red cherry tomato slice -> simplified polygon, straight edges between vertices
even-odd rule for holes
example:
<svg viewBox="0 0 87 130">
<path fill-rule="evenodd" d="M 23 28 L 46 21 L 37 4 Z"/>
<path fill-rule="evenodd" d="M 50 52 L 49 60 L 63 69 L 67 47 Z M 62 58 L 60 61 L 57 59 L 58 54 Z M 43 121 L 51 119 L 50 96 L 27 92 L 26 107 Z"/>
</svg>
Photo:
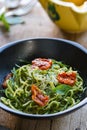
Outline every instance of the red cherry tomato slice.
<svg viewBox="0 0 87 130">
<path fill-rule="evenodd" d="M 4 89 L 7 88 L 7 83 L 6 83 L 8 79 L 12 77 L 12 73 L 9 73 L 5 78 L 2 84 L 2 85 Z"/>
<path fill-rule="evenodd" d="M 59 76 L 57 78 L 59 82 L 65 84 L 73 86 L 75 84 L 76 80 L 76 73 L 74 72 L 69 73 L 67 72 L 63 72 L 57 75 Z"/>
<path fill-rule="evenodd" d="M 36 102 L 39 106 L 45 106 L 47 103 L 49 99 L 50 98 L 46 95 L 43 95 L 43 94 L 39 88 L 35 85 L 33 85 L 31 86 L 32 96 L 32 100 Z"/>
<path fill-rule="evenodd" d="M 32 65 L 35 67 L 36 66 L 40 68 L 38 69 L 45 70 L 49 69 L 52 65 L 52 60 L 50 59 L 40 58 L 36 58 L 36 59 L 32 61 Z"/>
</svg>

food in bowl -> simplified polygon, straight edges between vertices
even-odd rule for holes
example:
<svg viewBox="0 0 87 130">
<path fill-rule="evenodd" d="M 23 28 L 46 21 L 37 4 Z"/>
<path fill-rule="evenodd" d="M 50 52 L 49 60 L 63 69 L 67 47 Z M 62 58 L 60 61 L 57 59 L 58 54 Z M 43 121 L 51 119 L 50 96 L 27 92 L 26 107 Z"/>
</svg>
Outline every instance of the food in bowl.
<svg viewBox="0 0 87 130">
<path fill-rule="evenodd" d="M 48 1 L 43 0 L 39 0 L 41 4 L 44 8 L 47 13 L 51 19 L 58 27 L 66 32 L 73 33 L 78 33 L 82 32 L 87 31 L 87 23 L 86 25 L 87 21 L 87 1 L 71 0 L 46 0 Z"/>
<path fill-rule="evenodd" d="M 32 59 L 31 63 L 26 64 L 21 66 L 17 65 L 16 65 L 6 77 L 4 80 L 2 85 L 4 89 L 4 92 L 5 96 L 3 97 L 1 97 L 1 102 L 2 102 L 6 105 L 15 110 L 19 110 L 26 113 L 33 114 L 50 114 L 55 113 L 66 110 L 67 109 L 71 107 L 72 107 L 80 102 L 80 97 L 84 90 L 83 87 L 83 80 L 77 70 L 72 68 L 72 67 L 61 62 L 53 59 L 41 58 L 37 58 L 33 60 Z"/>
<path fill-rule="evenodd" d="M 42 58 L 46 58 L 44 60 L 47 61 L 46 59 L 50 59 L 48 60 L 49 62 L 48 63 L 46 62 L 47 69 L 45 71 L 44 69 L 44 73 L 50 69 L 51 69 L 51 65 L 53 61 L 63 64 L 67 67 L 69 68 L 71 66 L 73 72 L 78 73 L 81 78 L 83 84 L 82 87 L 83 91 L 79 96 L 80 101 L 79 99 L 76 103 L 78 104 L 71 106 L 64 110 L 58 112 L 41 114 L 33 114 L 25 112 L 21 111 L 23 110 L 14 109 L 5 104 L 0 100 L 0 108 L 10 113 L 26 118 L 31 118 L 35 119 L 40 118 L 44 119 L 45 118 L 50 118 L 48 119 L 55 117 L 63 116 L 80 108 L 84 105 L 87 104 L 87 49 L 75 42 L 63 39 L 53 38 L 31 38 L 27 39 L 16 41 L 13 42 L 5 45 L 0 48 L 0 92 L 0 98 L 3 97 L 7 98 L 6 97 L 6 95 L 2 92 L 6 90 L 5 88 L 2 87 L 2 83 L 4 83 L 4 87 L 5 87 L 5 85 L 4 78 L 9 80 L 11 79 L 13 74 L 12 73 L 17 71 L 22 68 L 19 68 L 30 64 L 35 64 L 35 68 L 33 65 L 33 69 L 38 69 L 36 67 L 37 64 L 34 62 L 38 61 L 33 59 Z M 49 101 L 49 95 L 44 93 L 40 90 L 40 94 L 47 97 L 45 97 L 46 100 L 44 104 L 47 105 Z M 57 83 L 59 78 L 63 78 L 62 76 L 68 75 L 68 72 L 67 74 L 63 73 L 62 74 L 60 73 L 59 77 L 57 75 Z M 38 86 L 34 86 L 37 84 L 33 84 L 33 91 L 34 89 L 38 91 L 39 91 L 40 88 Z M 61 91 L 58 91 L 62 94 L 65 92 L 63 88 Z M 33 99 L 33 103 L 39 106 Z M 65 86 L 69 86 L 69 84 L 64 84 Z M 40 69 L 39 71 L 39 75 L 42 70 Z M 76 83 L 75 80 L 74 81 L 72 84 Z M 73 84 L 72 87 L 68 87 L 72 89 L 73 88 Z M 23 79 L 21 81 L 25 79 L 24 76 Z M 40 67 L 43 68 L 44 68 L 44 66 Z M 14 91 L 11 88 L 12 92 Z M 75 77 L 76 76 L 72 77 L 75 78 Z M 52 80 L 54 79 L 52 78 L 51 78 Z M 8 86 L 7 89 L 8 91 Z"/>
<path fill-rule="evenodd" d="M 67 2 L 71 2 L 77 5 L 78 6 L 82 5 L 86 0 L 61 0 Z"/>
</svg>

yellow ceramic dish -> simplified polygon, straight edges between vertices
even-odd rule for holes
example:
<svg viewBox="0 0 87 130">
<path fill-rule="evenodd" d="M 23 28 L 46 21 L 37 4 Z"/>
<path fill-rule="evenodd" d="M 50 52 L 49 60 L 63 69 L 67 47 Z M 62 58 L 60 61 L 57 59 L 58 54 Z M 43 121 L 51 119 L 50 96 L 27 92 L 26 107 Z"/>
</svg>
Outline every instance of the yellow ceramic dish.
<svg viewBox="0 0 87 130">
<path fill-rule="evenodd" d="M 62 0 L 39 0 L 41 4 L 44 8 L 50 17 L 56 25 L 62 29 L 68 32 L 75 33 L 79 32 L 83 32 L 87 30 L 87 1 L 85 1 L 82 5 L 78 6 L 71 2 L 65 2 Z"/>
</svg>

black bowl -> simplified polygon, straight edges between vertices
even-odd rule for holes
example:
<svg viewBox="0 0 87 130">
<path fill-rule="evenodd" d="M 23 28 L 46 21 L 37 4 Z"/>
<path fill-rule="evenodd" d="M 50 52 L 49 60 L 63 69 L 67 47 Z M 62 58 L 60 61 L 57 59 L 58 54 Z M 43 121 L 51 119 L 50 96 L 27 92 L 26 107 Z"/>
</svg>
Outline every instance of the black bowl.
<svg viewBox="0 0 87 130">
<path fill-rule="evenodd" d="M 62 39 L 50 38 L 37 38 L 33 39 L 29 39 L 17 41 L 6 45 L 0 48 L 0 83 L 1 85 L 4 78 L 10 71 L 14 66 L 16 64 L 22 64 L 18 61 L 21 59 L 29 61 L 38 57 L 52 58 L 56 60 L 61 61 L 69 65 L 78 70 L 79 70 L 80 74 L 84 81 L 85 86 L 87 89 L 87 49 L 86 49 L 79 44 L 75 42 L 67 40 Z M 22 113 L 24 112 L 14 110 L 8 107 L 2 103 L 0 101 L 0 108 L 1 108 L 9 112 L 23 117 L 34 118 L 48 118 L 61 116 L 73 111 L 81 107 L 86 104 L 87 104 L 87 100 L 86 95 L 87 97 L 87 91 L 86 91 L 82 94 L 82 98 L 80 103 L 76 105 L 71 108 L 57 113 L 51 114 L 38 115 L 32 114 Z M 2 87 L 0 84 L 0 89 L 1 91 Z M 0 96 L 2 96 L 1 94 Z"/>
</svg>

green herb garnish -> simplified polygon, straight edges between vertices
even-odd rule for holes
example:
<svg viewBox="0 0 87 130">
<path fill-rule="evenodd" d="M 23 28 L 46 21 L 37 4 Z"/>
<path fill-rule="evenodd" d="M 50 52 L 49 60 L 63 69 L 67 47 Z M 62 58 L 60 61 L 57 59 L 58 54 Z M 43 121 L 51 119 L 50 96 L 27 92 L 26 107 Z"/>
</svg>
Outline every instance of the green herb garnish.
<svg viewBox="0 0 87 130">
<path fill-rule="evenodd" d="M 9 31 L 10 26 L 5 17 L 5 14 L 4 13 L 0 15 L 0 22 L 2 22 L 6 30 Z"/>
</svg>

